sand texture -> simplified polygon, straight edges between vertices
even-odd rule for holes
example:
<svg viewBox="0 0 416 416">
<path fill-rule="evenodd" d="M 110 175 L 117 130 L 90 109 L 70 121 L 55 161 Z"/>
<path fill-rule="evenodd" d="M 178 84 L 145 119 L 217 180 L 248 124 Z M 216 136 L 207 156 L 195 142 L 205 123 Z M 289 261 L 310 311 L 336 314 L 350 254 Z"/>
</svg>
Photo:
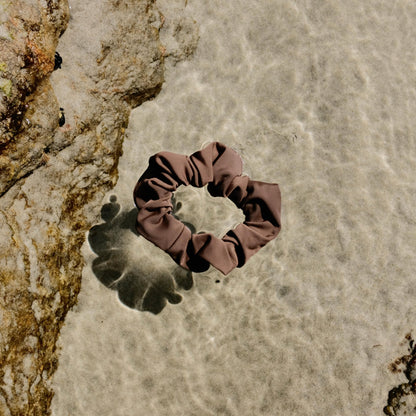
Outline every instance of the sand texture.
<svg viewBox="0 0 416 416">
<path fill-rule="evenodd" d="M 131 112 L 119 166 L 119 181 L 94 214 L 101 217 L 81 250 L 86 261 L 78 305 L 70 312 L 60 338 L 59 366 L 53 381 L 52 415 L 250 416 L 255 415 L 323 416 L 382 415 L 391 389 L 406 383 L 399 399 L 384 410 L 394 415 L 415 414 L 414 370 L 403 372 L 412 359 L 404 359 L 394 368 L 390 365 L 396 358 L 411 354 L 411 331 L 415 330 L 416 206 L 415 166 L 416 162 L 415 71 L 416 3 L 407 0 L 387 1 L 274 0 L 244 1 L 163 0 L 155 4 L 165 17 L 160 40 L 174 51 L 195 20 L 199 28 L 199 43 L 193 56 L 178 64 L 172 51 L 161 94 Z M 131 230 L 135 215 L 132 192 L 151 155 L 162 150 L 189 155 L 215 139 L 237 150 L 244 162 L 243 169 L 252 179 L 279 183 L 282 194 L 282 230 L 278 238 L 259 251 L 243 268 L 234 270 L 225 278 L 213 268 L 201 274 L 184 273 L 167 255 Z M 184 187 L 175 192 L 175 215 L 199 231 L 214 232 L 218 237 L 241 221 L 241 213 L 226 199 L 210 197 L 206 190 Z M 184 8 L 183 25 L 174 23 L 179 8 Z M 164 43 L 164 35 L 177 36 Z"/>
</svg>

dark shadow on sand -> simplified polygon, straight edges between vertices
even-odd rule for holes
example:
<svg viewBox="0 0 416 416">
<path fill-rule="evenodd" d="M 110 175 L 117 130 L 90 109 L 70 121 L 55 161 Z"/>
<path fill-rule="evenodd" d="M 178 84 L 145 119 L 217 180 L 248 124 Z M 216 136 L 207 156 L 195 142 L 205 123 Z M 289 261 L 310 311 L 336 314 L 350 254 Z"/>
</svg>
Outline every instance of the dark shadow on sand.
<svg viewBox="0 0 416 416">
<path fill-rule="evenodd" d="M 137 209 L 123 210 L 117 201 L 117 197 L 112 195 L 109 203 L 104 204 L 101 210 L 101 217 L 105 222 L 94 226 L 89 231 L 88 239 L 91 249 L 99 256 L 93 261 L 92 269 L 98 280 L 107 287 L 117 291 L 120 301 L 129 307 L 141 311 L 148 311 L 158 315 L 168 303 L 175 304 L 181 302 L 182 296 L 176 291 L 180 289 L 189 290 L 193 285 L 193 278 L 191 272 L 173 264 L 172 273 L 158 272 L 142 264 L 129 253 L 131 240 L 124 238 L 127 233 L 134 233 L 137 238 L 141 238 L 135 228 Z M 180 204 L 173 199 L 174 212 L 180 208 Z M 194 232 L 195 228 L 190 224 L 185 224 Z"/>
</svg>

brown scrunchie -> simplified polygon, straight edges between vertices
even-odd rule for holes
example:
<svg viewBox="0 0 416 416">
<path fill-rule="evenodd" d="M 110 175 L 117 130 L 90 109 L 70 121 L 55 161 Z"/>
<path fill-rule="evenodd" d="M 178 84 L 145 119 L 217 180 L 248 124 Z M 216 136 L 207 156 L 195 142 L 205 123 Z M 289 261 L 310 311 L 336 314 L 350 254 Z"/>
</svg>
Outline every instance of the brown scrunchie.
<svg viewBox="0 0 416 416">
<path fill-rule="evenodd" d="M 253 181 L 247 176 L 242 176 L 242 160 L 234 150 L 218 142 L 214 142 L 189 156 L 166 152 L 157 153 L 149 159 L 149 166 L 140 178 L 134 190 L 134 200 L 139 210 L 137 218 L 136 228 L 140 234 L 166 252 L 181 266 L 194 272 L 201 272 L 207 270 L 211 264 L 225 275 L 236 267 L 240 267 L 263 246 L 276 237 L 280 230 L 280 219 L 281 199 L 278 184 Z M 243 210 L 245 221 L 232 230 L 228 231 L 224 237 L 220 239 L 209 233 L 192 234 L 190 229 L 172 215 L 172 193 L 181 185 L 190 185 L 201 188 L 207 184 L 210 195 L 227 197 L 239 208 Z"/>
</svg>

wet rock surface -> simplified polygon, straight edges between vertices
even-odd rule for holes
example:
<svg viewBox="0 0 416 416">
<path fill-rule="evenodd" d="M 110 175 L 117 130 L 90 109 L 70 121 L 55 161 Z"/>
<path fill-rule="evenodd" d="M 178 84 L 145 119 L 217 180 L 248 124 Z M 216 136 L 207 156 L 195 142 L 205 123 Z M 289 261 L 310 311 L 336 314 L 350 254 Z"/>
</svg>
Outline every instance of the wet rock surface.
<svg viewBox="0 0 416 416">
<path fill-rule="evenodd" d="M 65 30 L 69 16 L 69 8 L 66 0 L 37 2 L 25 0 L 5 1 L 0 2 L 0 132 L 0 196 L 9 189 L 17 180 L 30 172 L 42 163 L 42 149 L 47 147 L 53 139 L 53 132 L 58 125 L 58 106 L 48 78 L 55 66 L 55 51 L 59 37 Z"/>
<path fill-rule="evenodd" d="M 412 415 L 416 415 L 416 345 L 411 333 L 406 335 L 405 339 L 408 344 L 408 353 L 398 358 L 390 364 L 390 370 L 394 373 L 404 373 L 408 381 L 397 386 L 391 389 L 388 394 L 388 403 L 384 408 L 384 414 L 391 416 Z"/>
<path fill-rule="evenodd" d="M 159 39 L 164 19 L 151 0 L 70 1 L 71 9 L 64 0 L 38 1 L 1 1 L 0 62 L 0 185 L 0 274 L 0 415 L 47 415 L 53 394 L 50 387 L 50 380 L 57 366 L 57 353 L 55 344 L 67 312 L 74 304 L 80 288 L 83 261 L 79 251 L 85 239 L 85 233 L 98 218 L 103 195 L 117 182 L 117 163 L 122 150 L 123 135 L 132 108 L 153 97 L 160 91 L 164 80 L 164 56 L 168 52 Z M 189 55 L 189 49 L 185 41 L 183 56 Z M 62 61 L 55 62 L 56 47 Z M 68 22 L 67 29 L 58 42 Z"/>
</svg>

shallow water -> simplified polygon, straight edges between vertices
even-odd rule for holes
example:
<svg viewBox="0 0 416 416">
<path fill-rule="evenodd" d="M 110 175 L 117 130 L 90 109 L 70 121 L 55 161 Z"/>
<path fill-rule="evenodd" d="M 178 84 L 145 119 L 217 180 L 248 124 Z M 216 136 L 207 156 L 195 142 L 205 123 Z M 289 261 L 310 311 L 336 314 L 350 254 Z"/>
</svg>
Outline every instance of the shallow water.
<svg viewBox="0 0 416 416">
<path fill-rule="evenodd" d="M 416 292 L 414 282 L 416 235 L 414 166 L 416 162 L 415 67 L 416 3 L 409 1 L 310 1 L 264 0 L 253 2 L 188 0 L 187 11 L 200 25 L 200 42 L 192 60 L 169 67 L 161 95 L 132 112 L 119 168 L 120 180 L 103 205 L 114 195 L 112 216 L 102 234 L 115 254 L 107 264 L 129 276 L 123 290 L 109 290 L 110 281 L 99 282 L 92 268 L 96 256 L 88 242 L 83 247 L 86 263 L 78 306 L 69 314 L 60 340 L 62 351 L 54 382 L 53 415 L 271 415 L 378 415 L 386 404 L 388 390 L 405 380 L 404 376 L 390 373 L 387 365 L 406 349 L 400 342 L 414 326 Z M 193 276 L 194 284 L 189 291 L 189 276 L 181 275 L 169 257 L 122 224 L 133 206 L 132 190 L 150 155 L 162 150 L 191 154 L 213 139 L 237 149 L 244 162 L 244 172 L 253 179 L 279 183 L 282 193 L 282 232 L 243 267 L 224 277 L 214 269 Z M 219 236 L 241 220 L 241 215 L 229 201 L 210 197 L 204 189 L 180 188 L 175 197 L 183 205 L 177 212 L 178 217 L 193 224 L 197 231 L 210 231 Z M 141 296 L 148 285 L 163 286 L 170 294 L 175 288 L 183 297 L 182 303 L 163 305 L 160 314 L 138 311 Z M 168 0 L 157 3 L 168 20 L 170 8 Z"/>
</svg>

